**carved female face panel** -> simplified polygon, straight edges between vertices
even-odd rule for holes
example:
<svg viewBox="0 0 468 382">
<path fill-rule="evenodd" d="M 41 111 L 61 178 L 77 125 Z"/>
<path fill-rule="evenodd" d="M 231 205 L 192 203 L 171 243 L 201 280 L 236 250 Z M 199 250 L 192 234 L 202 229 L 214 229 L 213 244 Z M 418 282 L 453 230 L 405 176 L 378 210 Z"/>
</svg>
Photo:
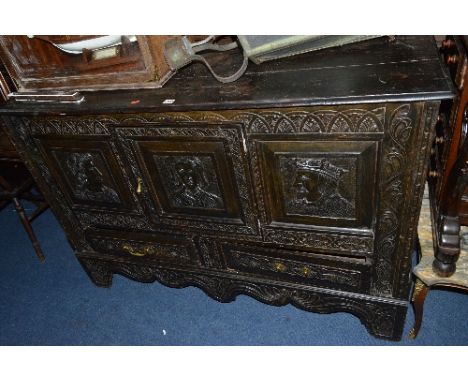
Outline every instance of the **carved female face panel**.
<svg viewBox="0 0 468 382">
<path fill-rule="evenodd" d="M 89 190 L 93 192 L 97 192 L 101 191 L 102 187 L 102 182 L 103 176 L 95 165 L 91 156 L 89 154 L 82 163 L 82 169 L 81 169 L 84 173 L 86 177 L 86 183 Z"/>
<path fill-rule="evenodd" d="M 72 152 L 74 153 L 67 153 L 64 161 L 66 166 L 66 172 L 69 176 L 70 181 L 74 194 L 80 199 L 92 201 L 119 202 L 119 197 L 117 193 L 113 188 L 111 184 L 106 185 L 106 180 L 98 165 L 96 165 L 100 162 L 98 156 L 94 157 L 91 153 L 84 153 Z M 104 164 L 101 163 L 101 169 Z"/>
</svg>

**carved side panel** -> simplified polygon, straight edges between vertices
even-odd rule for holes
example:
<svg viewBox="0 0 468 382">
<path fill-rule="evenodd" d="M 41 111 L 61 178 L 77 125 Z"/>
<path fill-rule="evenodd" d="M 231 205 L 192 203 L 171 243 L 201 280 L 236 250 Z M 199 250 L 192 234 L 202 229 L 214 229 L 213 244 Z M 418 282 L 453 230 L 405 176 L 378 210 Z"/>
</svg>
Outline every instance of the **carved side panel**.
<svg viewBox="0 0 468 382">
<path fill-rule="evenodd" d="M 411 172 L 406 174 L 408 185 L 406 192 L 409 197 L 405 198 L 404 204 L 402 207 L 403 215 L 401 219 L 402 223 L 402 229 L 400 235 L 400 240 L 397 253 L 395 257 L 395 269 L 392 282 L 393 286 L 393 296 L 407 300 L 410 292 L 411 256 L 413 252 L 417 228 L 417 224 L 419 217 L 427 174 L 431 146 L 435 135 L 435 126 L 439 109 L 439 102 L 429 102 L 424 104 L 424 110 L 421 112 L 424 118 L 420 118 L 418 129 L 418 133 L 413 142 L 411 147 L 417 147 L 417 156 L 410 156 L 413 160 L 417 158 L 416 164 L 413 168 Z"/>
<path fill-rule="evenodd" d="M 414 127 L 418 122 L 421 111 L 421 104 L 404 104 L 397 107 L 393 110 L 389 110 L 389 120 L 384 141 L 379 185 L 381 198 L 377 223 L 375 267 L 374 283 L 372 288 L 374 294 L 382 296 L 393 296 L 393 277 L 396 263 L 400 261 L 399 257 L 408 257 L 411 252 L 410 247 L 403 251 L 401 237 L 407 233 L 400 231 L 403 225 L 404 210 L 405 203 L 413 198 L 408 193 L 414 181 L 412 171 L 414 167 L 414 161 L 425 155 L 421 151 L 420 143 L 415 138 Z M 414 142 L 414 148 L 409 144 Z"/>
</svg>

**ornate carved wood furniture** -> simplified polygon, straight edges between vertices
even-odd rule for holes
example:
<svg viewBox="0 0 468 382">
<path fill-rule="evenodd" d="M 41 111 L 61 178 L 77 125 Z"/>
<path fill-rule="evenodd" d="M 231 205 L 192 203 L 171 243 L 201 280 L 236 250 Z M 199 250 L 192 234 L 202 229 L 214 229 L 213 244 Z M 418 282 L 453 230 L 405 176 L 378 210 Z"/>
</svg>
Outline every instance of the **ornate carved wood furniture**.
<svg viewBox="0 0 468 382">
<path fill-rule="evenodd" d="M 468 253 L 465 249 L 461 248 L 456 270 L 451 276 L 447 277 L 438 275 L 433 268 L 434 253 L 433 232 L 434 228 L 431 223 L 431 211 L 429 198 L 424 198 L 418 226 L 418 230 L 419 244 L 418 249 L 420 260 L 418 264 L 414 267 L 413 272 L 416 277 L 416 281 L 412 298 L 415 315 L 415 323 L 410 332 L 410 338 L 416 338 L 420 330 L 422 324 L 424 303 L 431 287 L 437 286 L 453 288 L 466 291 L 468 290 Z M 462 230 L 468 233 L 468 227 L 462 227 Z"/>
<path fill-rule="evenodd" d="M 430 173 L 433 177 L 429 180 L 435 233 L 435 259 L 433 265 L 435 273 L 442 277 L 452 276 L 456 269 L 456 262 L 460 253 L 460 225 L 468 225 L 468 178 L 466 162 L 468 158 L 468 148 L 466 140 L 468 125 L 468 36 L 461 37 L 457 36 L 445 39 L 441 48 L 444 60 L 450 70 L 451 76 L 458 90 L 458 94 L 454 100 L 443 104 L 437 127 L 438 135 L 435 141 L 431 163 L 432 167 Z"/>
<path fill-rule="evenodd" d="M 33 178 L 18 155 L 0 124 L 0 211 L 11 203 L 13 203 L 22 224 L 32 243 L 34 250 L 41 261 L 45 260 L 42 250 L 32 227 L 30 224 L 48 208 L 48 204 L 44 199 L 42 195 L 32 191 L 35 185 Z M 23 199 L 35 204 L 36 208 L 34 212 L 28 217 L 22 203 Z"/>
<path fill-rule="evenodd" d="M 31 224 L 38 216 L 48 208 L 48 204 L 44 199 L 42 195 L 31 191 L 36 190 L 34 181 L 31 175 L 25 166 L 7 135 L 0 120 L 0 211 L 12 203 L 14 206 L 37 255 L 40 260 L 44 262 L 44 256 Z M 0 62 L 0 105 L 6 100 L 11 88 L 11 81 Z M 36 205 L 36 210 L 28 217 L 22 204 L 22 200 L 27 200 Z"/>
<path fill-rule="evenodd" d="M 407 311 L 410 286 L 410 258 L 412 251 L 428 161 L 440 100 L 453 97 L 449 77 L 441 66 L 433 39 L 421 36 L 380 39 L 250 67 L 241 79 L 229 85 L 218 84 L 200 64 L 185 68 L 158 90 L 83 92 L 85 100 L 79 104 L 10 102 L 0 111 L 18 148 L 64 228 L 80 262 L 97 285 L 109 287 L 115 272 L 143 282 L 159 281 L 171 287 L 197 286 L 219 301 L 228 302 L 241 292 L 271 305 L 292 304 L 308 311 L 325 313 L 343 311 L 357 315 L 373 336 L 400 340 Z M 235 69 L 239 57 L 233 54 L 220 63 Z"/>
</svg>

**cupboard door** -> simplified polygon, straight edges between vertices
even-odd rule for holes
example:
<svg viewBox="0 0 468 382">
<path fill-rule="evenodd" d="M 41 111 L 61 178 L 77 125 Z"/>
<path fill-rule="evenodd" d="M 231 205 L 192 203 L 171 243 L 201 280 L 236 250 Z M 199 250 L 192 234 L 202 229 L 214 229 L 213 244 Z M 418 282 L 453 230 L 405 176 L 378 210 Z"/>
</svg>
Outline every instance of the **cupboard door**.
<svg viewBox="0 0 468 382">
<path fill-rule="evenodd" d="M 315 250 L 347 252 L 359 255 L 372 253 L 376 206 L 377 162 L 380 141 L 367 139 L 342 141 L 336 140 L 277 139 L 272 138 L 264 139 L 257 138 L 254 142 L 258 160 L 256 161 L 261 178 L 260 188 L 263 202 L 260 207 L 262 231 L 265 240 L 296 247 L 308 247 Z"/>
<path fill-rule="evenodd" d="M 258 235 L 258 229 L 242 129 L 240 125 L 221 123 L 191 122 L 187 123 L 167 124 L 141 123 L 137 125 L 119 126 L 116 131 L 121 141 L 125 156 L 129 161 L 135 183 L 141 182 L 141 201 L 148 207 L 150 215 L 158 227 L 198 231 L 215 235 L 239 234 L 249 236 Z"/>
<path fill-rule="evenodd" d="M 84 228 L 91 227 L 122 229 L 137 229 L 146 230 L 151 229 L 126 175 L 123 169 L 122 161 L 117 152 L 114 141 L 110 132 L 100 121 L 90 120 L 64 119 L 60 121 L 48 120 L 34 120 L 30 122 L 29 127 L 34 148 L 34 159 L 44 176 L 45 181 L 51 193 L 56 195 L 64 209 L 70 210 L 79 225 Z"/>
</svg>

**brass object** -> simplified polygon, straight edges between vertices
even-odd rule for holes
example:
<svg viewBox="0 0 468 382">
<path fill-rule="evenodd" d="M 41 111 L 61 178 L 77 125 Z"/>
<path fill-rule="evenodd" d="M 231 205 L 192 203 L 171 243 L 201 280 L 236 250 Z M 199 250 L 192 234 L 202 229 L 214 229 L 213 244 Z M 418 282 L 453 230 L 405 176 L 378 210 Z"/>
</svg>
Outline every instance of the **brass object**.
<svg viewBox="0 0 468 382">
<path fill-rule="evenodd" d="M 428 176 L 432 178 L 437 178 L 439 175 L 437 171 L 429 171 Z"/>
<path fill-rule="evenodd" d="M 455 42 L 453 40 L 447 39 L 443 41 L 442 42 L 441 46 L 443 50 L 448 49 L 449 49 L 455 46 Z"/>
<path fill-rule="evenodd" d="M 276 262 L 275 265 L 275 269 L 280 272 L 281 272 L 285 271 L 286 267 L 283 263 L 279 262 Z"/>
<path fill-rule="evenodd" d="M 453 55 L 449 55 L 446 60 L 446 63 L 449 64 L 455 64 L 457 63 L 459 59 L 458 55 L 454 54 Z"/>
<path fill-rule="evenodd" d="M 303 267 L 302 272 L 305 277 L 309 277 L 310 275 L 310 268 L 306 267 Z"/>
<path fill-rule="evenodd" d="M 444 137 L 442 136 L 438 137 L 435 138 L 435 142 L 436 144 L 440 144 L 444 143 Z"/>
<path fill-rule="evenodd" d="M 137 182 L 137 187 L 136 192 L 137 194 L 141 194 L 142 190 L 142 185 L 143 181 L 142 178 L 138 177 Z"/>
<path fill-rule="evenodd" d="M 145 247 L 143 252 L 139 252 L 137 251 L 131 246 L 127 244 L 122 245 L 122 249 L 126 251 L 130 254 L 137 257 L 142 257 L 147 255 L 149 251 L 149 247 Z"/>
</svg>

